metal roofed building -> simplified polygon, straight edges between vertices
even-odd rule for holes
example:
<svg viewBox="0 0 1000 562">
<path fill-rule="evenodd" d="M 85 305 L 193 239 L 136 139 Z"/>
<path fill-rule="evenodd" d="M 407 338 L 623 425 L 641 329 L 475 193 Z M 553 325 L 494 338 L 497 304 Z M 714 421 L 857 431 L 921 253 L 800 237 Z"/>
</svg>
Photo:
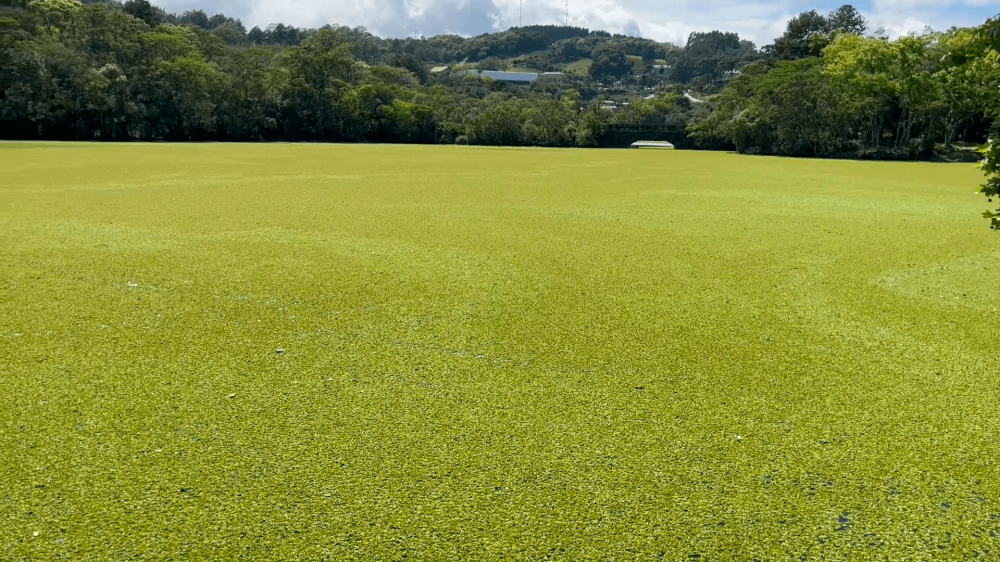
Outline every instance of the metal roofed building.
<svg viewBox="0 0 1000 562">
<path fill-rule="evenodd" d="M 497 81 L 518 84 L 529 84 L 535 81 L 538 77 L 538 73 L 505 72 L 501 71 L 492 71 L 485 70 L 479 71 L 479 75 L 483 77 L 488 77 Z"/>
</svg>

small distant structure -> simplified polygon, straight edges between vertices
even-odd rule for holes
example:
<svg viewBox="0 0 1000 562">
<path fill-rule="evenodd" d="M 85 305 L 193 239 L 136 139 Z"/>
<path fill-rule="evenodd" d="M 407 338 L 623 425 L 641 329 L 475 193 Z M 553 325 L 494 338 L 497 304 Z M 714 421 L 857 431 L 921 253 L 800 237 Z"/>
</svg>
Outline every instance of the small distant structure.
<svg viewBox="0 0 1000 562">
<path fill-rule="evenodd" d="M 674 149 L 675 147 L 672 143 L 665 141 L 636 141 L 629 146 L 632 148 L 644 148 L 667 149 Z"/>
<path fill-rule="evenodd" d="M 565 74 L 562 72 L 543 72 L 537 77 L 541 80 L 550 81 L 561 81 L 565 78 Z"/>
<path fill-rule="evenodd" d="M 539 73 L 506 72 L 502 71 L 494 71 L 482 70 L 477 73 L 483 77 L 488 77 L 496 81 L 514 84 L 526 85 L 532 83 L 538 79 Z"/>
<path fill-rule="evenodd" d="M 618 109 L 617 103 L 611 100 L 607 100 L 602 103 L 600 107 L 603 109 L 610 110 L 614 110 Z"/>
<path fill-rule="evenodd" d="M 671 69 L 671 65 L 667 64 L 653 64 L 651 72 L 654 74 L 665 74 Z"/>
<path fill-rule="evenodd" d="M 451 67 L 447 66 L 437 66 L 430 69 L 430 73 L 435 74 L 442 73 L 446 71 Z"/>
</svg>

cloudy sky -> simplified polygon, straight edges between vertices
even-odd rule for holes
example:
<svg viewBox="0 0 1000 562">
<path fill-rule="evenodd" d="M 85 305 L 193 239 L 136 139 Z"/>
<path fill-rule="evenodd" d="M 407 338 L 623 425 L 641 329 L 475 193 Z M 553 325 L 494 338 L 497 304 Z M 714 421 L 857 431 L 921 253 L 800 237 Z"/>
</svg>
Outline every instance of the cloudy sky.
<svg viewBox="0 0 1000 562">
<path fill-rule="evenodd" d="M 242 19 L 248 27 L 280 22 L 301 27 L 317 27 L 330 23 L 365 27 L 381 37 L 428 36 L 443 33 L 474 35 L 506 29 L 523 21 L 523 25 L 564 23 L 567 16 L 567 0 L 152 0 L 171 13 L 200 8 L 211 14 L 218 12 Z M 800 12 L 815 9 L 825 13 L 839 6 L 845 0 L 750 0 L 743 2 L 731 0 L 568 0 L 568 20 L 571 25 L 634 34 L 682 45 L 690 32 L 718 29 L 736 32 L 762 46 L 781 34 L 788 19 Z M 955 25 L 975 25 L 1000 12 L 1000 0 L 860 0 L 854 4 L 870 21 L 872 29 L 883 27 L 890 36 L 923 30 L 927 25 L 940 30 Z"/>
</svg>

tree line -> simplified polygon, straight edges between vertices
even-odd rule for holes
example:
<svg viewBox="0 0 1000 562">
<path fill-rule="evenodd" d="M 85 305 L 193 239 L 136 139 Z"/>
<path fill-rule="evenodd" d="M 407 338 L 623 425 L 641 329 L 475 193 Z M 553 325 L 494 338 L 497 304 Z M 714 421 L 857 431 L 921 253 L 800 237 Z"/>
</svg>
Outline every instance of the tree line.
<svg viewBox="0 0 1000 562">
<path fill-rule="evenodd" d="M 0 11 L 0 133 L 4 138 L 98 140 L 356 141 L 581 146 L 599 146 L 606 127 L 623 119 L 641 122 L 666 122 L 670 113 L 690 111 L 690 103 L 674 89 L 632 101 L 622 113 L 605 110 L 589 76 L 523 87 L 458 73 L 430 81 L 424 61 L 390 41 L 372 39 L 365 30 L 331 27 L 297 32 L 302 40 L 253 45 L 243 40 L 227 42 L 228 31 L 244 29 L 241 22 L 221 15 L 210 17 L 199 11 L 170 16 L 144 0 L 81 3 L 77 0 L 33 0 Z M 528 31 L 556 41 L 581 34 L 612 39 L 611 35 L 566 28 Z M 483 54 L 494 54 L 494 46 L 479 45 Z M 513 34 L 497 34 L 500 44 Z"/>
<path fill-rule="evenodd" d="M 1000 62 L 988 42 L 973 42 L 980 30 L 956 29 L 888 40 L 880 31 L 867 35 L 867 23 L 850 5 L 825 15 L 810 10 L 791 20 L 782 36 L 760 49 L 732 32 L 693 33 L 683 48 L 646 39 L 564 26 L 532 26 L 473 37 L 381 39 L 364 29 L 335 26 L 307 30 L 279 24 L 247 30 L 240 20 L 199 10 L 170 15 L 147 1 L 0 0 L 0 137 L 93 140 L 357 141 L 565 146 L 604 146 L 620 142 L 624 135 L 657 133 L 683 147 L 735 149 L 745 153 L 914 159 L 960 142 L 982 142 L 992 127 Z M 510 67 L 567 71 L 563 79 L 518 86 L 491 80 L 463 70 Z M 453 72 L 429 73 L 431 66 L 448 64 Z"/>
<path fill-rule="evenodd" d="M 788 23 L 788 32 L 769 49 L 770 56 L 745 66 L 715 101 L 715 109 L 707 119 L 690 126 L 694 137 L 725 139 L 743 153 L 833 157 L 915 158 L 931 156 L 936 150 L 950 150 L 956 142 L 983 143 L 993 126 L 1000 75 L 1000 58 L 993 48 L 970 49 L 981 30 L 953 28 L 945 32 L 928 32 L 889 40 L 880 32 L 864 37 L 864 20 L 846 19 L 850 26 L 840 25 L 837 11 L 828 18 L 809 11 Z"/>
</svg>

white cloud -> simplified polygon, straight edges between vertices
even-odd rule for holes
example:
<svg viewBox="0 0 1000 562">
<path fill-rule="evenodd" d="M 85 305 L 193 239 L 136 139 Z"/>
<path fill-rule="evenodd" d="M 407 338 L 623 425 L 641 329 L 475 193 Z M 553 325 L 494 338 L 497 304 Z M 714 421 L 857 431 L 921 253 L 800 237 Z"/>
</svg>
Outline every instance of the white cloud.
<svg viewBox="0 0 1000 562">
<path fill-rule="evenodd" d="M 932 27 L 927 23 L 915 18 L 906 18 L 899 24 L 890 23 L 884 26 L 887 33 L 890 37 L 897 37 L 913 33 L 920 33 L 929 27 Z"/>
<path fill-rule="evenodd" d="M 1000 9 L 1000 0 L 873 0 L 872 9 L 864 15 L 869 19 L 872 29 L 883 28 L 889 37 L 894 38 L 911 33 L 921 33 L 928 26 L 936 30 L 944 30 L 954 26 L 978 26 Z"/>
<path fill-rule="evenodd" d="M 699 30 L 679 21 L 666 21 L 662 23 L 646 23 L 642 28 L 643 36 L 662 42 L 668 42 L 679 45 L 683 44 L 691 33 Z"/>
</svg>

